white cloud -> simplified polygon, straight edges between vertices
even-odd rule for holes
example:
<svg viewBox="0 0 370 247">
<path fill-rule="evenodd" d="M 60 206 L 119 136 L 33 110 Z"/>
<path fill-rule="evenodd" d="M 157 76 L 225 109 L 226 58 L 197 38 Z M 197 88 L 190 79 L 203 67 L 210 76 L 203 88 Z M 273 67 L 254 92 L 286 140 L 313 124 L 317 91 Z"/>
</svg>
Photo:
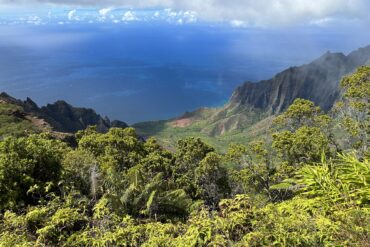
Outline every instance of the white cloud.
<svg viewBox="0 0 370 247">
<path fill-rule="evenodd" d="M 187 11 L 183 13 L 183 16 L 186 22 L 188 23 L 192 23 L 197 22 L 198 18 L 197 16 L 198 16 L 197 12 L 193 11 Z"/>
<path fill-rule="evenodd" d="M 41 18 L 38 16 L 29 16 L 26 21 L 26 23 L 30 24 L 41 25 L 42 23 L 42 18 Z"/>
<path fill-rule="evenodd" d="M 163 12 L 173 18 L 178 20 L 178 15 L 181 10 L 189 10 L 199 15 L 195 17 L 205 21 L 222 21 L 229 22 L 236 20 L 255 26 L 268 26 L 285 25 L 314 24 L 323 20 L 329 19 L 338 20 L 351 20 L 355 19 L 366 20 L 370 19 L 370 0 L 26 0 L 0 0 L 0 5 L 8 4 L 6 5 L 17 6 L 23 4 L 45 3 L 75 6 L 101 6 L 102 4 L 118 8 L 135 9 L 166 9 L 167 7 L 168 12 Z M 186 18 L 181 16 L 184 22 L 193 22 L 195 18 Z M 102 9 L 102 14 L 106 16 L 108 9 Z"/>
<path fill-rule="evenodd" d="M 311 21 L 310 24 L 313 25 L 321 26 L 325 26 L 334 21 L 334 19 L 332 18 L 327 17 L 325 18 L 319 19 Z"/>
<path fill-rule="evenodd" d="M 125 13 L 122 18 L 122 22 L 123 21 L 127 22 L 134 21 L 140 20 L 136 17 L 135 13 L 132 12 L 132 11 L 129 11 L 125 12 Z"/>
<path fill-rule="evenodd" d="M 233 27 L 242 27 L 246 26 L 246 23 L 244 21 L 238 20 L 232 20 L 231 22 L 230 20 L 230 25 Z"/>
<path fill-rule="evenodd" d="M 77 10 L 75 9 L 73 10 L 71 10 L 68 14 L 68 20 L 73 21 L 71 20 L 75 20 L 76 16 L 76 14 Z"/>
<path fill-rule="evenodd" d="M 171 23 L 182 24 L 194 23 L 198 21 L 198 13 L 194 11 L 176 11 L 172 9 L 168 8 L 163 10 L 162 15 L 159 14 L 159 11 L 157 16 L 162 16 L 164 20 L 165 20 Z"/>
<path fill-rule="evenodd" d="M 168 16 L 171 17 L 176 17 L 177 16 L 177 12 L 172 11 L 168 13 Z"/>
<path fill-rule="evenodd" d="M 104 8 L 99 10 L 99 15 L 105 18 L 110 12 L 114 10 L 114 8 Z"/>
</svg>

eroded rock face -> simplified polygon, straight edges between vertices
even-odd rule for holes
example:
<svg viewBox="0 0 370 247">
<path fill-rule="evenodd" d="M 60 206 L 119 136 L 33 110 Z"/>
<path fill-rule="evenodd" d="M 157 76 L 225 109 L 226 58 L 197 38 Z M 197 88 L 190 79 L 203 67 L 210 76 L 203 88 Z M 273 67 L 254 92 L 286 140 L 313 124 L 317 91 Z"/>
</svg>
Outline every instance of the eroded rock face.
<svg viewBox="0 0 370 247">
<path fill-rule="evenodd" d="M 107 131 L 110 127 L 110 122 L 105 120 L 92 109 L 76 108 L 70 105 L 64 101 L 58 101 L 53 104 L 49 104 L 45 106 L 40 109 L 41 114 L 45 115 L 47 119 L 58 131 L 67 132 L 75 132 L 84 129 L 88 126 L 92 125 L 96 125 L 99 131 L 103 132 Z"/>
<path fill-rule="evenodd" d="M 343 76 L 354 71 L 357 67 L 370 64 L 370 46 L 352 52 L 347 56 L 341 53 L 332 53 L 328 52 L 311 63 L 298 67 L 292 67 L 278 74 L 272 79 L 255 83 L 247 82 L 237 88 L 230 100 L 231 105 L 243 105 L 262 110 L 271 114 L 279 113 L 283 111 L 297 98 L 302 98 L 312 100 L 324 110 L 329 110 L 340 95 L 339 86 L 339 82 Z"/>
<path fill-rule="evenodd" d="M 59 131 L 64 132 L 73 133 L 85 129 L 89 126 L 96 125 L 98 132 L 105 132 L 109 130 L 110 127 L 116 127 L 125 128 L 129 126 L 125 123 L 117 120 L 112 122 L 106 117 L 104 118 L 100 115 L 96 113 L 93 109 L 81 108 L 74 107 L 64 101 L 58 101 L 53 104 L 49 104 L 41 108 L 40 107 L 40 112 L 55 129 Z"/>
<path fill-rule="evenodd" d="M 340 97 L 340 89 L 339 84 L 342 77 L 347 74 L 354 72 L 357 67 L 365 65 L 370 65 L 370 46 L 355 51 L 346 56 L 341 53 L 332 53 L 328 52 L 312 62 L 308 64 L 297 67 L 292 67 L 275 75 L 272 79 L 256 82 L 247 82 L 243 84 L 235 90 L 228 104 L 218 110 L 196 111 L 188 113 L 172 122 L 172 127 L 187 127 L 197 121 L 203 121 L 204 128 L 201 131 L 211 136 L 218 136 L 230 132 L 248 128 L 261 121 L 286 110 L 293 102 L 297 98 L 304 98 L 312 101 L 326 111 L 330 110 L 333 105 Z"/>
<path fill-rule="evenodd" d="M 41 119 L 50 125 L 53 130 L 55 131 L 67 133 L 74 133 L 80 130 L 86 129 L 89 126 L 93 125 L 97 126 L 97 130 L 100 132 L 105 132 L 112 127 L 125 128 L 129 126 L 125 123 L 117 120 L 111 122 L 107 117 L 103 118 L 92 109 L 74 107 L 64 101 L 58 101 L 52 104 L 39 108 L 35 102 L 28 98 L 24 101 L 18 100 L 5 93 L 0 93 L 0 100 L 12 104 L 22 107 L 24 114 Z"/>
</svg>

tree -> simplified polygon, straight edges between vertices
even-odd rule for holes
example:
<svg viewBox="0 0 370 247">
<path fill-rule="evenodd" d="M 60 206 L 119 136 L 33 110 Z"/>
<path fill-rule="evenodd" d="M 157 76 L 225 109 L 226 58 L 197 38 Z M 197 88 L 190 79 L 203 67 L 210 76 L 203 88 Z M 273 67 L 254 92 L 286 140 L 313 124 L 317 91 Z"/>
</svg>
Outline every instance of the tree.
<svg viewBox="0 0 370 247">
<path fill-rule="evenodd" d="M 329 156 L 330 154 L 329 141 L 325 134 L 317 127 L 301 127 L 294 133 L 287 131 L 282 132 L 273 134 L 273 142 L 272 146 L 276 149 L 281 157 L 292 165 L 299 165 L 303 163 L 310 164 L 320 161 L 323 154 Z"/>
<path fill-rule="evenodd" d="M 341 120 L 341 124 L 350 136 L 348 139 L 349 144 L 364 154 L 368 150 L 370 143 L 369 137 L 370 133 L 370 66 L 365 66 L 357 69 L 356 72 L 343 78 L 340 84 L 343 90 L 343 100 L 337 103 L 335 109 Z"/>
<path fill-rule="evenodd" d="M 209 206 L 212 210 L 216 209 L 218 204 L 221 199 L 226 197 L 230 192 L 228 181 L 227 172 L 225 168 L 221 164 L 222 159 L 221 156 L 213 152 L 207 154 L 205 158 L 201 161 L 200 161 L 199 165 L 195 170 L 195 179 L 198 189 L 198 195 L 200 195 L 200 198 L 204 199 L 207 206 Z"/>
<path fill-rule="evenodd" d="M 80 149 L 91 153 L 97 158 L 103 171 L 115 170 L 120 172 L 124 171 L 137 164 L 145 154 L 143 143 L 138 137 L 134 129 L 132 128 L 111 128 L 108 133 L 103 134 L 90 130 L 86 132 L 79 132 L 80 139 L 78 145 Z"/>
<path fill-rule="evenodd" d="M 100 183 L 100 179 L 98 162 L 94 156 L 91 153 L 84 150 L 76 149 L 69 152 L 65 154 L 63 161 L 63 176 L 62 174 L 63 182 L 61 185 L 64 192 L 67 193 L 74 191 L 78 191 L 85 195 L 90 195 L 91 197 L 96 199 L 98 195 L 102 195 L 102 187 Z"/>
<path fill-rule="evenodd" d="M 150 140 L 145 146 L 146 150 L 150 152 L 135 166 L 129 169 L 125 175 L 123 188 L 128 188 L 122 190 L 120 199 L 126 212 L 132 215 L 137 215 L 155 217 L 156 219 L 171 218 L 181 218 L 186 216 L 189 212 L 190 206 L 192 202 L 190 198 L 183 189 L 174 182 L 173 175 L 173 158 L 171 153 L 159 147 L 154 140 Z"/>
<path fill-rule="evenodd" d="M 232 189 L 233 195 L 242 194 L 246 194 L 255 201 L 263 203 L 267 201 L 279 201 L 287 198 L 291 194 L 286 190 L 271 189 L 274 185 L 281 182 L 291 174 L 293 169 L 285 164 L 284 162 L 280 162 L 272 157 L 272 152 L 267 150 L 267 146 L 265 142 L 261 141 L 254 141 L 247 146 L 231 144 L 225 157 L 230 162 L 237 163 L 237 171 L 235 168 L 230 170 L 230 181 Z"/>
<path fill-rule="evenodd" d="M 273 141 L 272 146 L 278 153 L 283 160 L 287 161 L 292 165 L 297 165 L 303 163 L 312 163 L 320 161 L 322 154 L 329 156 L 331 155 L 332 148 L 336 150 L 337 145 L 332 132 L 332 119 L 327 115 L 323 113 L 319 107 L 315 106 L 313 102 L 302 99 L 296 99 L 292 105 L 283 113 L 274 120 L 275 125 L 278 131 L 272 135 Z"/>
<path fill-rule="evenodd" d="M 331 122 L 331 118 L 327 115 L 322 112 L 322 110 L 311 101 L 304 99 L 299 98 L 294 100 L 293 104 L 289 106 L 287 110 L 283 113 L 274 119 L 274 123 L 276 127 L 294 132 L 301 127 L 306 126 L 312 127 L 327 128 Z"/>
<path fill-rule="evenodd" d="M 194 173 L 197 168 L 199 164 L 207 155 L 209 153 L 215 150 L 210 146 L 205 143 L 199 138 L 190 137 L 182 140 L 178 140 L 177 151 L 175 157 L 174 175 L 174 179 L 178 187 L 183 188 L 192 199 L 199 199 L 197 192 L 197 186 L 194 180 Z"/>
<path fill-rule="evenodd" d="M 47 194 L 52 192 L 59 193 L 58 186 L 62 169 L 62 158 L 64 154 L 68 149 L 65 143 L 52 139 L 48 134 L 41 134 L 39 135 L 31 135 L 27 137 L 18 138 L 10 137 L 0 141 L 0 210 L 9 209 L 15 209 L 23 207 L 30 204 L 35 204 L 44 199 Z"/>
</svg>

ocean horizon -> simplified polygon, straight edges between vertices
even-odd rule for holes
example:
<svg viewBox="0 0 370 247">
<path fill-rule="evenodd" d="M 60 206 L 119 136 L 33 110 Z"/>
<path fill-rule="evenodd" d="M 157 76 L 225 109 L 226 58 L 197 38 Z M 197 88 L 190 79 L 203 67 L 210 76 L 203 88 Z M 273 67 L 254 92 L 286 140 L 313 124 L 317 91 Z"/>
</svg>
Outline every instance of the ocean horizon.
<svg viewBox="0 0 370 247">
<path fill-rule="evenodd" d="M 200 107 L 213 107 L 225 104 L 236 87 L 246 81 L 257 81 L 270 78 L 275 74 L 289 67 L 307 63 L 318 57 L 327 51 L 346 53 L 362 46 L 368 45 L 369 35 L 363 34 L 351 38 L 342 30 L 334 30 L 302 28 L 265 30 L 250 28 L 234 28 L 227 25 L 192 24 L 178 25 L 167 23 L 147 23 L 136 22 L 127 24 L 102 23 L 96 24 L 81 23 L 77 24 L 17 25 L 0 25 L 0 90 L 22 99 L 29 97 L 35 100 L 40 106 L 62 99 L 76 106 L 94 108 L 100 115 L 133 123 L 151 120 L 168 119 L 196 109 Z"/>
</svg>

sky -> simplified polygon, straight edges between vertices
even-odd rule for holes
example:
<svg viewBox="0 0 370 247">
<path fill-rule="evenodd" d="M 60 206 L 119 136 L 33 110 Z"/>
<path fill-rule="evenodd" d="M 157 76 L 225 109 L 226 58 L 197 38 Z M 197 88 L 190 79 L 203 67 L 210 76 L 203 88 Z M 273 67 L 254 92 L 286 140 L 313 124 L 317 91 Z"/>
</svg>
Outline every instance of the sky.
<svg viewBox="0 0 370 247">
<path fill-rule="evenodd" d="M 32 97 L 40 106 L 63 98 L 75 106 L 93 107 L 100 114 L 132 123 L 142 121 L 172 118 L 202 106 L 220 106 L 226 103 L 233 90 L 244 81 L 257 81 L 269 78 L 287 67 L 308 63 L 327 51 L 347 53 L 361 47 L 370 45 L 370 1 L 366 0 L 209 0 L 150 0 L 146 1 L 130 0 L 0 0 L 0 91 L 5 91 L 19 98 Z"/>
<path fill-rule="evenodd" d="M 242 26 L 246 27 L 254 26 L 265 27 L 289 25 L 312 24 L 320 25 L 337 22 L 347 21 L 352 22 L 360 21 L 369 23 L 370 1 L 366 0 L 261 0 L 257 1 L 253 0 L 143 0 L 28 0 L 0 0 L 0 8 L 8 12 L 10 15 L 18 9 L 27 12 L 27 10 L 48 9 L 52 8 L 57 9 L 70 8 L 67 16 L 69 21 L 85 19 L 79 15 L 82 9 L 98 9 L 98 13 L 94 18 L 101 20 L 113 19 L 116 21 L 137 21 L 140 19 L 159 19 L 163 18 L 176 19 L 179 23 L 192 22 L 199 20 L 211 22 L 228 22 L 234 26 Z M 111 18 L 112 13 L 119 8 L 127 10 L 124 14 L 118 17 Z M 169 10 L 163 13 L 160 11 L 149 11 L 150 13 L 143 13 L 149 10 Z M 141 10 L 140 17 L 132 10 Z M 56 13 L 48 13 L 49 18 Z M 39 16 L 34 15 L 36 22 Z"/>
</svg>

